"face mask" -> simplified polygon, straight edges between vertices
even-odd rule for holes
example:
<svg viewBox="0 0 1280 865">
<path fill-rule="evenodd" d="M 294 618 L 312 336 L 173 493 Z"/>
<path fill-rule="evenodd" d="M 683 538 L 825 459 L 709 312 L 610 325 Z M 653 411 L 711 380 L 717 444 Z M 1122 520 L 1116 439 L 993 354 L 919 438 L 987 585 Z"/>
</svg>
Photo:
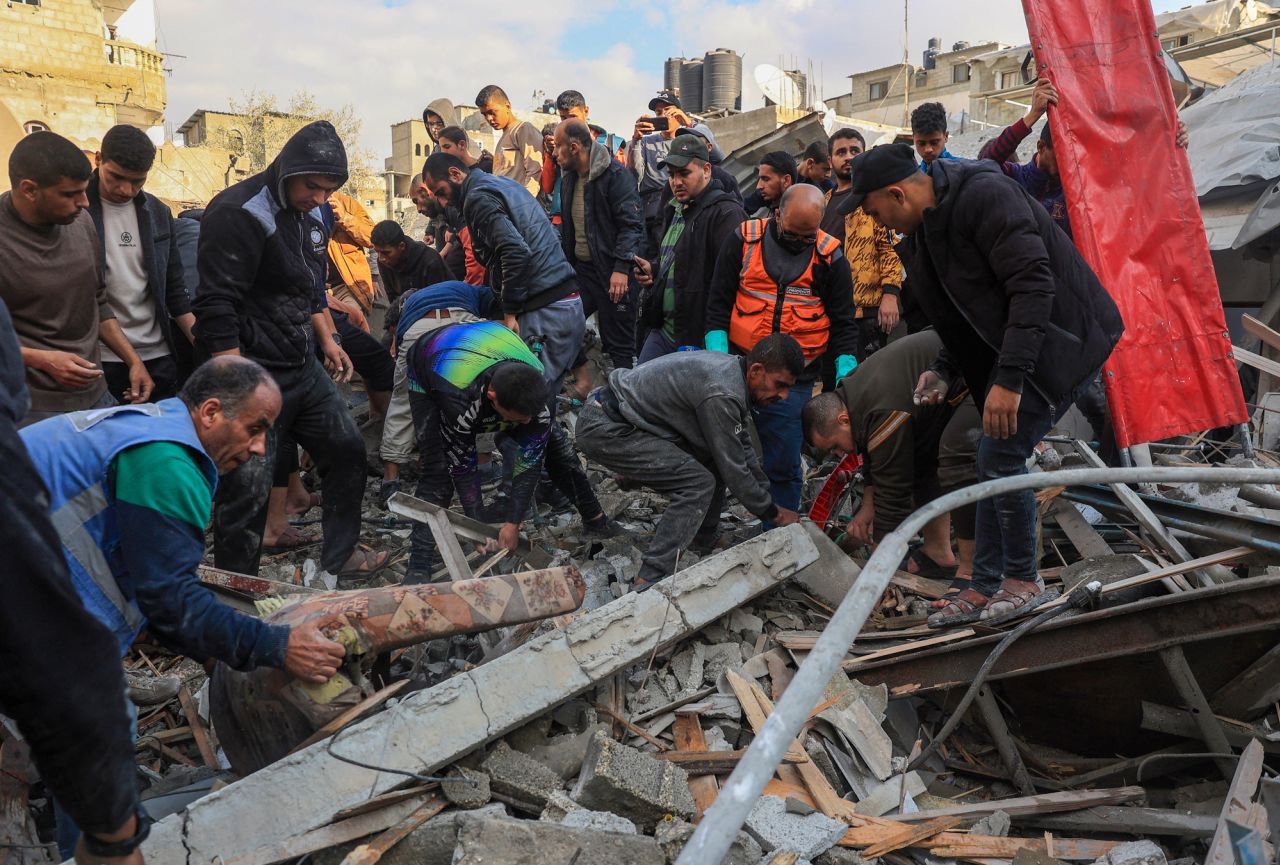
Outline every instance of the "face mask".
<svg viewBox="0 0 1280 865">
<path fill-rule="evenodd" d="M 802 252 L 816 243 L 816 237 L 810 236 L 802 236 L 779 230 L 778 233 L 778 240 L 780 245 L 789 252 L 796 253 Z"/>
</svg>

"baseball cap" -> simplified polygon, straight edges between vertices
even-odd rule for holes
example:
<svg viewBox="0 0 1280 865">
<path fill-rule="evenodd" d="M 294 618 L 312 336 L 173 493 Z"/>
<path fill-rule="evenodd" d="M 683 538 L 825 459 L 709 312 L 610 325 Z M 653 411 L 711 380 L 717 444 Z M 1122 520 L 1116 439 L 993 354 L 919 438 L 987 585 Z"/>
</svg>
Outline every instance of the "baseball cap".
<svg viewBox="0 0 1280 865">
<path fill-rule="evenodd" d="M 843 215 L 851 214 L 862 204 L 867 194 L 903 180 L 920 171 L 913 148 L 906 144 L 883 144 L 872 148 L 854 158 L 852 165 L 852 191 L 839 206 L 838 211 Z"/>
<path fill-rule="evenodd" d="M 702 138 L 696 135 L 682 135 L 674 138 L 666 155 L 661 161 L 666 165 L 678 168 L 683 168 L 693 161 L 708 162 L 708 153 L 706 144 Z"/>
<path fill-rule="evenodd" d="M 657 104 L 664 103 L 682 109 L 679 98 L 668 91 L 661 91 L 648 104 L 649 111 L 657 111 Z"/>
</svg>

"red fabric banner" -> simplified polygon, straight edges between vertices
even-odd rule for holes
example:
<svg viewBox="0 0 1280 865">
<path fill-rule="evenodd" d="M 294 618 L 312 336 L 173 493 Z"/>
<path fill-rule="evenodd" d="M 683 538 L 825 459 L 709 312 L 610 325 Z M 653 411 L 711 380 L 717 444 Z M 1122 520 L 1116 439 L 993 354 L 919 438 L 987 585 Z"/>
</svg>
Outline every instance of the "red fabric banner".
<svg viewBox="0 0 1280 865">
<path fill-rule="evenodd" d="M 1188 160 L 1175 145 L 1176 113 L 1150 0 L 1022 0 L 1038 72 L 1053 81 L 1062 101 L 1049 114 L 1075 242 L 1119 307 L 1127 330 L 1105 367 L 1104 377 L 1118 443 L 1121 447 L 1246 421 L 1246 412 Z"/>
</svg>

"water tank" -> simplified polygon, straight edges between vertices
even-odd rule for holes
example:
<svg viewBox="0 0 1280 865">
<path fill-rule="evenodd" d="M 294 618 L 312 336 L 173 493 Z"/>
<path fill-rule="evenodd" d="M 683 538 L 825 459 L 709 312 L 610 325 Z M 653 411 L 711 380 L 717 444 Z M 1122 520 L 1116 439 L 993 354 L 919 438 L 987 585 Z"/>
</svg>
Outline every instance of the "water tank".
<svg viewBox="0 0 1280 865">
<path fill-rule="evenodd" d="M 680 99 L 682 107 L 686 112 L 701 113 L 703 109 L 704 75 L 704 65 L 702 60 L 683 61 L 680 72 Z"/>
<path fill-rule="evenodd" d="M 928 46 L 923 55 L 923 69 L 928 70 L 932 70 L 936 68 L 936 57 L 941 51 L 941 39 L 938 37 L 933 37 L 928 40 Z"/>
<path fill-rule="evenodd" d="M 682 56 L 677 58 L 668 58 L 664 64 L 663 90 L 679 95 L 680 91 L 680 77 L 682 66 L 685 60 Z"/>
<path fill-rule="evenodd" d="M 742 88 L 742 60 L 740 55 L 730 49 L 721 48 L 707 53 L 704 58 L 704 89 L 703 110 L 709 111 L 715 109 L 740 109 Z"/>
<path fill-rule="evenodd" d="M 967 41 L 956 41 L 952 47 L 952 51 L 961 51 L 969 48 L 971 44 Z"/>
</svg>

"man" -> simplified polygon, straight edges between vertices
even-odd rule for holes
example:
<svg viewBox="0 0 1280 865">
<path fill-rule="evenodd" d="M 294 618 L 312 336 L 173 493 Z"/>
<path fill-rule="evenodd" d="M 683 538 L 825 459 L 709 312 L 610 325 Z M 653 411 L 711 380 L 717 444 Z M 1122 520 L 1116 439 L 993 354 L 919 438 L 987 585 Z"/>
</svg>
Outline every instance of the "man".
<svg viewBox="0 0 1280 865">
<path fill-rule="evenodd" d="M 723 190 L 710 187 L 711 173 L 705 147 L 697 137 L 681 136 L 674 141 L 662 164 L 669 173 L 669 186 L 672 197 L 663 212 L 661 245 L 657 259 L 637 258 L 634 274 L 645 292 L 641 300 L 640 325 L 647 331 L 639 359 L 640 364 L 687 346 L 703 347 L 707 293 L 720 249 L 747 216 L 741 205 Z"/>
<path fill-rule="evenodd" d="M 862 544 L 877 544 L 916 510 L 945 493 L 973 483 L 975 476 L 975 453 L 981 434 L 981 420 L 962 380 L 951 382 L 945 401 L 934 404 L 916 403 L 911 395 L 916 383 L 936 358 L 943 344 L 935 332 L 927 331 L 899 339 L 860 365 L 832 392 L 822 393 L 803 408 L 804 439 L 819 452 L 830 452 L 841 458 L 849 454 L 860 454 L 865 485 L 860 505 L 847 527 L 848 536 Z M 902 569 L 930 578 L 954 579 L 950 595 L 983 602 L 968 596 L 973 563 L 975 506 L 968 506 L 954 511 L 959 562 L 951 547 L 951 514 L 945 514 L 928 523 L 922 533 L 924 544 L 910 553 Z"/>
<path fill-rule="evenodd" d="M 490 127 L 502 133 L 495 150 L 492 173 L 498 176 L 512 179 L 525 188 L 532 197 L 537 197 L 540 190 L 543 144 L 541 135 L 531 124 L 515 117 L 509 98 L 498 85 L 487 85 L 478 92 L 476 99 L 476 106 Z"/>
<path fill-rule="evenodd" d="M 21 347 L 31 408 L 20 424 L 29 424 L 64 412 L 115 405 L 100 367 L 100 341 L 113 351 L 128 368 L 127 388 L 121 395 L 130 402 L 146 402 L 154 387 L 146 366 L 129 343 L 110 306 L 104 277 L 102 250 L 89 213 L 86 190 L 91 176 L 91 164 L 75 144 L 51 132 L 41 131 L 20 139 L 11 153 L 8 166 L 11 190 L 0 195 L 0 299 L 7 304 Z"/>
<path fill-rule="evenodd" d="M 808 145 L 802 155 L 798 165 L 799 181 L 812 184 L 827 192 L 835 188 L 836 184 L 832 182 L 830 178 L 832 171 L 828 143 L 824 141 L 816 141 Z"/>
<path fill-rule="evenodd" d="M 713 134 L 708 126 L 702 123 L 696 123 L 678 130 L 676 136 L 691 135 L 701 138 L 708 151 L 708 159 L 711 165 L 711 179 L 712 185 L 723 189 L 737 200 L 742 200 L 737 179 L 719 164 L 724 160 L 725 156 L 723 152 L 716 142 Z"/>
<path fill-rule="evenodd" d="M 403 299 L 404 303 L 392 328 L 392 349 L 395 360 L 394 385 L 383 429 L 380 450 L 384 466 L 384 477 L 380 487 L 380 501 L 385 502 L 400 489 L 400 467 L 411 461 L 415 442 L 410 407 L 410 395 L 407 369 L 409 350 L 421 336 L 454 323 L 479 321 L 488 317 L 493 301 L 492 292 L 486 286 L 474 286 L 459 281 L 441 281 L 410 291 Z"/>
<path fill-rule="evenodd" d="M 843 205 L 850 212 L 860 206 L 877 221 L 908 236 L 898 246 L 919 302 L 944 344 L 934 365 L 919 380 L 915 392 L 922 404 L 942 403 L 951 385 L 963 377 L 983 415 L 983 435 L 977 454 L 978 481 L 1023 474 L 1034 447 L 1089 384 L 1125 329 L 1117 308 L 1070 241 L 1025 191 L 988 162 L 935 160 L 930 174 L 921 174 L 907 145 L 886 145 L 862 155 L 854 170 L 854 193 Z M 1028 491 L 984 500 L 978 505 L 973 587 L 987 602 L 955 598 L 942 613 L 940 624 L 981 616 L 999 622 L 1037 608 L 1046 596 L 1036 568 L 1036 501 Z"/>
<path fill-rule="evenodd" d="M 893 238 L 888 229 L 878 224 L 859 208 L 845 216 L 841 208 L 852 194 L 854 159 L 865 150 L 865 140 L 857 130 L 843 127 L 829 138 L 829 150 L 836 179 L 836 188 L 827 194 L 827 204 L 822 223 L 823 230 L 840 240 L 850 267 L 853 302 L 858 331 L 857 361 L 862 363 L 900 331 L 901 306 L 902 265 L 893 247 Z M 824 389 L 829 390 L 835 385 L 832 369 L 824 378 Z"/>
<path fill-rule="evenodd" d="M 95 158 L 96 167 L 86 191 L 93 220 L 103 252 L 108 302 L 127 339 L 143 362 L 154 385 L 149 398 L 158 401 L 175 395 L 183 377 L 179 357 L 189 357 L 194 321 L 172 213 L 166 204 L 142 190 L 156 155 L 156 147 L 142 130 L 130 125 L 116 125 L 106 132 Z M 107 390 L 114 398 L 125 400 L 130 387 L 128 366 L 105 345 L 100 346 Z"/>
<path fill-rule="evenodd" d="M 533 198 L 522 194 L 520 185 L 509 178 L 469 170 L 456 157 L 435 153 L 425 162 L 422 175 L 442 206 L 460 207 L 478 259 L 487 268 L 490 284 L 501 306 L 504 326 L 541 348 L 539 357 L 546 382 L 552 423 L 545 467 L 556 487 L 576 504 L 587 535 L 613 535 L 618 529 L 602 510 L 568 438 L 559 424 L 554 423 L 557 397 L 565 375 L 579 353 L 585 328 L 585 318 L 574 272 L 544 211 Z"/>
<path fill-rule="evenodd" d="M 955 160 L 954 156 L 947 151 L 946 146 L 949 136 L 946 110 L 940 102 L 930 102 L 922 104 L 912 111 L 910 118 L 913 145 L 920 159 L 920 171 L 927 172 L 934 161 L 938 159 Z"/>
<path fill-rule="evenodd" d="M 420 173 L 414 175 L 410 182 L 409 196 L 419 214 L 429 221 L 423 237 L 424 242 L 436 250 L 452 273 L 467 272 L 467 281 L 472 282 L 471 272 L 472 262 L 469 239 L 464 244 L 461 213 L 452 208 L 442 208 L 428 189 Z"/>
<path fill-rule="evenodd" d="M 281 408 L 281 393 L 266 370 L 246 358 L 217 358 L 194 371 L 178 397 L 148 406 L 130 406 L 65 415 L 25 428 L 21 437 L 49 493 L 49 505 L 75 589 L 89 613 L 115 636 L 117 658 L 125 654 L 144 627 L 165 644 L 200 662 L 212 657 L 242 671 L 262 666 L 278 668 L 303 681 L 321 685 L 337 671 L 345 650 L 322 634 L 320 621 L 293 628 L 271 625 L 226 606 L 201 582 L 196 572 L 204 553 L 204 535 L 218 478 L 265 453 L 268 431 Z M 62 820 L 60 844 L 69 827 Z"/>
<path fill-rule="evenodd" d="M 365 317 L 372 312 L 376 294 L 371 270 L 365 250 L 372 246 L 371 234 L 373 223 L 368 213 L 358 200 L 342 192 L 335 192 L 327 199 L 332 215 L 332 225 L 328 245 L 328 268 L 327 281 L 331 295 L 346 304 L 356 305 Z"/>
<path fill-rule="evenodd" d="M 556 110 L 562 121 L 573 118 L 581 121 L 587 125 L 591 131 L 595 141 L 603 145 L 612 158 L 623 161 L 626 141 L 620 136 L 609 133 L 602 127 L 590 122 L 590 110 L 582 93 L 575 90 L 566 90 L 559 94 L 555 101 Z"/>
<path fill-rule="evenodd" d="M 111 634 L 86 611 L 75 591 L 49 513 L 49 496 L 16 430 L 27 411 L 28 398 L 20 348 L 5 305 L 0 300 L 0 463 L 0 542 L 8 558 L 0 583 L 0 652 L 7 662 L 0 666 L 0 711 L 15 720 L 46 786 L 72 820 L 85 830 L 77 851 L 78 861 L 103 861 L 106 843 L 122 845 L 109 861 L 140 865 L 143 857 L 135 850 L 149 832 L 149 821 L 140 810 L 130 718 L 123 695 L 126 685 Z"/>
<path fill-rule="evenodd" d="M 756 191 L 762 203 L 761 207 L 752 214 L 752 218 L 767 219 L 775 216 L 784 193 L 798 181 L 796 161 L 792 156 L 784 151 L 772 151 L 763 157 L 758 168 Z"/>
<path fill-rule="evenodd" d="M 492 173 L 493 158 L 483 153 L 479 158 L 471 153 L 471 142 L 464 129 L 459 126 L 448 126 L 441 131 L 439 137 L 439 151 L 457 156 L 470 168 L 477 168 L 488 173 Z"/>
<path fill-rule="evenodd" d="M 408 349 L 409 402 L 423 460 L 422 471 L 415 495 L 426 501 L 446 507 L 456 490 L 466 515 L 485 521 L 476 440 L 481 433 L 499 433 L 516 443 L 516 456 L 508 468 L 511 491 L 501 512 L 486 521 L 502 522 L 498 541 L 501 548 L 514 549 L 519 538 L 519 527 L 530 506 L 554 420 L 548 407 L 548 387 L 539 361 L 516 333 L 495 322 L 453 323 L 419 337 Z M 436 548 L 427 526 L 418 524 L 413 528 L 411 556 L 404 583 L 429 582 Z"/>
<path fill-rule="evenodd" d="M 799 509 L 802 487 L 801 449 L 803 442 L 801 411 L 812 395 L 825 356 L 832 355 L 839 380 L 854 368 L 857 344 L 849 286 L 849 269 L 837 241 L 819 229 L 824 203 L 821 191 L 806 183 L 790 188 L 781 198 L 778 217 L 745 221 L 720 251 L 706 305 L 706 348 L 746 354 L 767 336 L 782 332 L 794 338 L 804 353 L 805 367 L 787 396 L 754 412 L 773 500 L 786 509 Z"/>
<path fill-rule="evenodd" d="M 198 247 L 199 291 L 194 303 L 197 340 L 212 355 L 244 355 L 268 368 L 282 392 L 283 408 L 269 436 L 266 456 L 230 473 L 220 488 L 214 526 L 215 566 L 243 573 L 256 574 L 279 436 L 287 433 L 314 458 L 324 485 L 322 521 L 324 540 L 320 564 L 327 573 L 365 576 L 386 560 L 357 551 L 366 460 L 363 439 L 327 372 L 348 381 L 352 364 L 331 333 L 323 288 L 327 262 L 327 234 L 321 205 L 347 180 L 346 152 L 335 130 L 328 121 L 316 121 L 295 132 L 266 170 L 219 193 L 206 208 Z M 325 365 L 316 358 L 317 345 Z"/>
<path fill-rule="evenodd" d="M 642 591 L 675 572 L 680 552 L 691 547 L 707 550 L 715 544 L 725 484 L 743 506 L 761 519 L 785 526 L 798 521 L 799 515 L 772 500 L 749 433 L 750 409 L 785 399 L 804 365 L 802 349 L 791 337 L 777 333 L 760 340 L 744 358 L 716 352 L 684 352 L 664 357 L 631 370 L 614 370 L 606 386 L 595 391 L 580 413 L 576 432 L 577 444 L 591 459 L 671 499 L 646 550 L 633 590 Z"/>
<path fill-rule="evenodd" d="M 646 251 L 642 256 L 651 260 L 656 258 L 663 230 L 663 209 L 669 195 L 667 170 L 663 162 L 679 129 L 692 125 L 692 120 L 684 113 L 676 96 L 663 91 L 648 103 L 650 115 L 639 118 L 636 122 L 631 140 L 626 147 L 625 164 L 636 175 L 646 227 Z M 656 129 L 653 122 L 655 117 L 664 119 L 662 129 Z"/>
<path fill-rule="evenodd" d="M 554 132 L 555 156 L 563 172 L 562 203 L 567 213 L 561 228 L 561 243 L 565 255 L 573 264 L 585 315 L 598 314 L 600 338 L 616 369 L 633 366 L 636 344 L 636 298 L 630 284 L 630 274 L 644 241 L 640 201 L 633 179 L 604 145 L 597 142 L 585 122 L 576 118 L 563 121 Z"/>
<path fill-rule="evenodd" d="M 387 317 L 388 330 L 393 330 L 400 306 L 405 296 L 415 289 L 455 279 L 454 275 L 438 253 L 425 243 L 408 238 L 399 223 L 392 220 L 384 220 L 373 227 L 370 238 L 376 254 L 383 287 L 391 304 Z"/>
<path fill-rule="evenodd" d="M 430 102 L 423 112 L 422 117 L 428 136 L 435 147 L 434 151 L 444 148 L 440 138 L 443 129 L 452 126 L 460 126 L 460 119 L 452 102 L 446 98 L 439 98 Z"/>
</svg>

